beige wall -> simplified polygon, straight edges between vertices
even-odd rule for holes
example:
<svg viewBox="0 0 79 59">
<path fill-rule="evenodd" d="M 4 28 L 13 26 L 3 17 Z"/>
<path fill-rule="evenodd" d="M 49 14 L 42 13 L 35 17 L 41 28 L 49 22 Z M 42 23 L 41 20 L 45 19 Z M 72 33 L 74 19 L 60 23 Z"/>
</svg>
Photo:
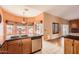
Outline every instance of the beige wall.
<svg viewBox="0 0 79 59">
<path fill-rule="evenodd" d="M 64 24 L 68 24 L 68 21 L 56 16 L 51 15 L 47 13 L 44 13 L 44 39 L 47 40 L 54 39 L 60 37 L 61 37 L 62 33 L 61 29 L 60 27 L 60 32 L 57 34 L 52 34 L 52 24 L 53 22 L 58 23 L 61 25 Z"/>
<path fill-rule="evenodd" d="M 3 25 L 4 27 L 3 18 L 3 13 L 1 8 L 0 10 L 0 14 L 2 19 L 0 19 L 1 20 L 0 27 L 0 43 L 1 45 L 4 41 L 4 32 Z"/>
</svg>

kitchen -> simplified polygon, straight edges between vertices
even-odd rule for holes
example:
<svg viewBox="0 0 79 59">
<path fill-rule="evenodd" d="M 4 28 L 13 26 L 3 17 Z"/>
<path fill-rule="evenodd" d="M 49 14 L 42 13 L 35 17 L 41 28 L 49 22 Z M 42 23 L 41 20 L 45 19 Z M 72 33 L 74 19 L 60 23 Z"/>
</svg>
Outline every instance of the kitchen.
<svg viewBox="0 0 79 59">
<path fill-rule="evenodd" d="M 36 19 L 40 17 L 38 16 L 42 16 L 40 15 L 39 15 L 35 17 L 27 17 L 29 18 L 24 17 L 16 16 L 8 12 L 7 12 L 1 8 L 0 9 L 1 13 L 0 14 L 1 25 L 0 30 L 3 30 L 1 31 L 0 32 L 2 32 L 1 36 L 2 40 L 0 38 L 1 45 L 0 43 L 1 47 L 0 45 L 1 49 L 0 47 L 0 53 L 9 53 L 14 54 L 29 53 L 33 53 L 42 49 L 42 41 L 43 31 L 42 33 L 43 30 L 42 29 L 43 19 L 39 20 Z"/>
<path fill-rule="evenodd" d="M 30 5 L 32 6 L 12 6 L 8 5 L 10 6 L 1 6 L 0 9 L 0 54 L 79 54 L 79 26 L 78 22 L 79 24 L 79 18 L 77 18 L 79 7 L 79 6 L 51 6 L 53 5 L 46 6 L 42 6 L 44 5 L 40 6 L 38 5 L 34 6 Z M 42 8 L 39 8 L 40 7 Z"/>
</svg>

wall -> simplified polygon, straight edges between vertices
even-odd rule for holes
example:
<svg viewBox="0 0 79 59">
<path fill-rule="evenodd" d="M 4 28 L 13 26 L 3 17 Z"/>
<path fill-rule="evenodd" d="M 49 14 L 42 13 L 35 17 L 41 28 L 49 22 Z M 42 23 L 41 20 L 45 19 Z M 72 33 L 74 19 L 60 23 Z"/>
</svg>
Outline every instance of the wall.
<svg viewBox="0 0 79 59">
<path fill-rule="evenodd" d="M 42 13 L 36 16 L 35 17 L 36 22 L 38 22 L 42 21 L 44 24 L 44 13 Z"/>
<path fill-rule="evenodd" d="M 65 20 L 59 17 L 51 15 L 47 13 L 44 13 L 44 39 L 47 40 L 58 38 L 62 36 L 62 32 L 61 29 L 63 28 L 60 27 L 60 32 L 57 34 L 52 34 L 52 24 L 53 22 L 58 23 L 59 23 L 60 26 L 63 24 L 67 24 L 68 22 Z"/>
<path fill-rule="evenodd" d="M 45 40 L 57 38 L 61 36 L 62 36 L 62 29 L 61 25 L 63 25 L 67 24 L 68 25 L 69 24 L 68 21 L 62 18 L 52 15 L 51 15 L 47 13 L 42 13 L 34 17 L 30 17 L 29 16 L 28 21 L 31 21 L 27 23 L 33 22 L 35 23 L 33 24 L 38 23 L 42 20 L 43 21 L 42 24 L 44 25 L 43 28 L 44 34 L 44 38 Z M 60 33 L 58 34 L 52 34 L 52 23 L 54 22 L 59 23 L 61 28 L 60 29 Z M 48 38 L 49 37 L 51 38 Z"/>
<path fill-rule="evenodd" d="M 44 26 L 43 25 L 44 29 L 43 27 L 44 31 L 44 38 L 45 40 L 57 38 L 61 36 L 62 34 L 62 30 L 61 29 L 63 28 L 61 28 L 59 33 L 57 34 L 52 34 L 52 23 L 55 22 L 60 24 L 60 25 L 64 24 L 68 24 L 68 21 L 56 16 L 51 15 L 47 13 L 42 13 L 34 17 L 29 17 L 24 19 L 27 21 L 25 21 L 27 24 L 34 23 L 34 33 L 35 31 L 35 24 L 40 22 L 41 20 L 42 22 L 42 23 Z M 21 23 L 22 23 L 23 19 L 23 17 L 19 16 L 17 16 L 8 12 L 4 10 L 2 10 L 3 14 L 4 28 L 4 33 L 7 33 L 6 32 L 6 27 L 4 26 L 6 26 L 5 22 L 6 20 L 18 23 L 18 22 Z M 16 33 L 16 30 L 15 31 Z M 6 34 L 4 34 L 4 35 L 5 35 Z"/>
<path fill-rule="evenodd" d="M 27 26 L 27 24 L 31 24 L 31 23 L 34 23 L 34 32 L 35 32 L 35 24 L 38 23 L 42 20 L 43 21 L 43 13 L 34 17 L 21 17 L 21 16 L 18 16 L 11 13 L 10 13 L 6 11 L 0 7 L 0 14 L 2 14 L 3 16 L 2 18 L 3 18 L 3 22 L 0 25 L 2 25 L 0 26 L 0 30 L 2 29 L 2 31 L 0 31 L 0 42 L 1 44 L 6 40 L 6 36 L 8 35 L 6 33 L 7 30 L 6 30 L 6 25 L 7 25 L 6 21 L 8 21 L 14 23 L 14 29 L 13 30 L 14 30 L 13 33 L 15 35 L 17 31 L 16 31 L 16 26 L 19 22 L 20 24 L 24 24 L 23 22 L 25 22 Z M 25 18 L 23 19 L 23 18 Z M 2 27 L 1 27 L 2 26 Z"/>
<path fill-rule="evenodd" d="M 38 30 L 36 31 L 35 29 L 36 33 L 40 33 L 38 34 L 44 35 L 44 13 L 40 13 L 42 14 L 37 15 L 35 19 L 36 19 L 36 23 L 39 24 L 40 28 L 39 26 L 39 32 Z M 43 36 L 42 37 L 43 40 Z"/>
<path fill-rule="evenodd" d="M 25 17 L 17 16 L 6 11 L 0 7 L 0 13 L 2 16 L 2 23 L 0 23 L 0 44 L 2 44 L 6 39 L 5 40 L 6 36 L 6 30 L 7 32 L 6 27 L 7 24 L 6 21 L 9 21 L 14 23 L 14 28 L 13 31 L 14 29 L 13 34 L 16 34 L 16 28 L 15 30 L 16 27 L 17 22 L 18 23 L 25 24 L 22 22 L 24 22 L 23 18 Z M 25 18 L 25 22 L 27 22 L 26 19 L 28 18 Z"/>
<path fill-rule="evenodd" d="M 1 45 L 4 41 L 4 31 L 3 26 L 4 28 L 3 17 L 3 13 L 1 8 L 0 10 L 0 14 L 2 19 L 0 19 L 1 20 L 0 27 L 0 43 Z"/>
<path fill-rule="evenodd" d="M 29 24 L 33 23 L 33 33 L 35 33 L 35 25 L 41 22 L 41 20 L 43 25 L 44 23 L 44 14 L 42 13 L 34 17 L 28 17 L 27 23 Z"/>
<path fill-rule="evenodd" d="M 3 14 L 4 26 L 4 33 L 5 33 L 4 35 L 5 37 L 4 36 L 5 40 L 7 35 L 6 31 L 7 33 L 6 25 L 7 25 L 6 21 L 12 22 L 14 24 L 13 27 L 13 35 L 16 35 L 17 31 L 16 26 L 19 24 L 24 24 L 24 21 L 26 23 L 27 22 L 27 18 L 26 18 L 12 14 L 13 13 L 8 12 L 3 9 Z M 24 18 L 24 19 L 23 20 L 23 18 Z"/>
<path fill-rule="evenodd" d="M 31 23 L 36 23 L 34 22 L 39 23 L 41 22 L 39 21 L 43 21 L 44 23 L 44 14 L 42 13 L 38 15 L 33 17 L 28 17 L 27 19 L 29 20 L 26 22 Z"/>
<path fill-rule="evenodd" d="M 8 12 L 4 10 L 3 11 L 4 18 L 5 22 L 6 20 L 14 22 L 15 22 L 19 23 L 17 22 L 22 23 L 23 19 L 23 17 L 19 16 L 17 16 Z"/>
</svg>

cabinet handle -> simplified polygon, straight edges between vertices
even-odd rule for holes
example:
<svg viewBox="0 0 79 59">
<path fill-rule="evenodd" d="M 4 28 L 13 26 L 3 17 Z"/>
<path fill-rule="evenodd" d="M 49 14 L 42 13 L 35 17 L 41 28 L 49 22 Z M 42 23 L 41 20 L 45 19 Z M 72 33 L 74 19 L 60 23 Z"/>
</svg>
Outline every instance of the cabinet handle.
<svg viewBox="0 0 79 59">
<path fill-rule="evenodd" d="M 19 45 L 20 47 L 20 43 L 19 41 Z"/>
<path fill-rule="evenodd" d="M 19 46 L 22 46 L 23 44 L 23 42 L 19 42 Z"/>
<path fill-rule="evenodd" d="M 23 46 L 23 42 L 21 42 L 22 47 Z"/>
<path fill-rule="evenodd" d="M 24 45 L 22 44 L 24 43 L 20 42 L 20 46 Z"/>
<path fill-rule="evenodd" d="M 74 45 L 72 42 L 72 47 Z"/>
</svg>

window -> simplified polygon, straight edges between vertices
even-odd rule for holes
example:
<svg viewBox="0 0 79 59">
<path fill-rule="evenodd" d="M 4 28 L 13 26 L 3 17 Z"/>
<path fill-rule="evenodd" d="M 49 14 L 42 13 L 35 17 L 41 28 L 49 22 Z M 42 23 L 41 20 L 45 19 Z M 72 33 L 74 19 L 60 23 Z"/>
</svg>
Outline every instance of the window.
<svg viewBox="0 0 79 59">
<path fill-rule="evenodd" d="M 59 23 L 54 23 L 53 22 L 52 27 L 53 34 L 55 34 L 59 33 Z"/>
</svg>

